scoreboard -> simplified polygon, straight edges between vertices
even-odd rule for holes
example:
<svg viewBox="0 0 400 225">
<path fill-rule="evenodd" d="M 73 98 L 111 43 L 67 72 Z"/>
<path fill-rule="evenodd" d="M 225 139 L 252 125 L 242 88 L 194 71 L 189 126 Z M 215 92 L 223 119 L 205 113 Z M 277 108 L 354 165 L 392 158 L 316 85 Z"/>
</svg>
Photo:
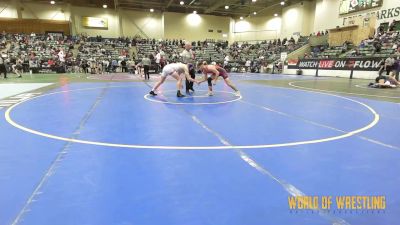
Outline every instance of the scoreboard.
<svg viewBox="0 0 400 225">
<path fill-rule="evenodd" d="M 383 0 L 340 0 L 340 5 L 339 14 L 341 15 L 356 12 L 373 8 L 382 6 L 382 4 Z"/>
</svg>

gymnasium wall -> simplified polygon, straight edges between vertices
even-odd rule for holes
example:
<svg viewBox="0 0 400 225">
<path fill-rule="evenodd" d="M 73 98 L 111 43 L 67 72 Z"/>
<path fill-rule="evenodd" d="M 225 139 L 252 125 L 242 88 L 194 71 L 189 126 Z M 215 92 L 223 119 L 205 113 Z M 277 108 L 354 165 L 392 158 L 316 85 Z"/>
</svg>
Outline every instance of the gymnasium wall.
<svg viewBox="0 0 400 225">
<path fill-rule="evenodd" d="M 65 21 L 69 21 L 70 15 L 68 8 L 66 6 L 54 5 L 46 4 L 42 4 L 24 3 L 24 4 L 20 6 L 24 9 L 21 12 L 22 18 L 27 19 L 41 19 L 50 20 Z"/>
<path fill-rule="evenodd" d="M 18 18 L 17 11 L 15 10 L 15 6 L 10 6 L 9 3 L 0 1 L 0 8 L 1 12 L 0 14 L 0 18 Z"/>
<path fill-rule="evenodd" d="M 234 41 L 249 41 L 271 39 L 275 39 L 280 37 L 281 28 L 282 22 L 281 17 L 265 16 L 248 17 L 243 20 L 234 20 L 234 23 L 232 27 L 232 34 Z"/>
<path fill-rule="evenodd" d="M 164 30 L 163 17 L 161 13 L 157 13 L 143 12 L 127 10 L 121 10 L 120 13 L 122 24 L 122 36 L 133 37 L 139 35 L 142 37 L 149 37 L 153 38 L 160 39 L 164 37 Z"/>
<path fill-rule="evenodd" d="M 51 5 L 47 3 L 23 3 L 0 1 L 0 7 L 1 11 L 0 18 L 44 19 L 58 21 L 71 21 L 71 29 L 73 34 L 85 33 L 89 35 L 101 35 L 105 37 L 131 36 L 140 35 L 144 37 L 161 38 L 181 38 L 189 40 L 216 39 L 225 39 L 231 41 L 237 41 L 260 40 L 290 37 L 297 33 L 304 35 L 323 30 L 334 28 L 343 24 L 343 19 L 350 16 L 363 14 L 400 7 L 400 0 L 384 0 L 382 7 L 362 12 L 339 16 L 339 0 L 314 0 L 283 7 L 280 12 L 268 12 L 270 16 L 260 15 L 249 17 L 242 20 L 216 16 L 173 13 L 154 13 L 125 10 L 116 11 L 111 9 L 76 7 L 66 5 Z M 81 19 L 85 16 L 108 18 L 108 29 L 98 29 L 86 28 L 81 25 Z M 377 24 L 395 19 L 400 20 L 400 15 L 390 18 L 379 18 Z M 278 13 L 279 17 L 272 17 L 273 13 Z M 18 8 L 22 8 L 18 13 Z"/>
<path fill-rule="evenodd" d="M 341 26 L 342 22 L 339 18 L 339 1 L 337 0 L 334 1 L 330 0 L 316 0 L 315 16 L 314 25 L 314 32 L 323 31 L 334 28 L 337 26 Z"/>
<path fill-rule="evenodd" d="M 26 4 L 18 6 L 14 1 L 13 3 L 7 2 L 0 2 L 0 30 L 3 31 L 14 33 L 20 32 L 29 33 L 33 32 L 38 33 L 44 33 L 47 31 L 54 31 L 63 32 L 66 34 L 70 34 L 69 14 L 64 10 L 60 7 L 51 7 L 48 3 L 47 5 L 41 4 Z M 24 20 L 18 18 L 18 14 L 17 7 L 21 8 L 20 15 Z"/>
<path fill-rule="evenodd" d="M 0 32 L 4 31 L 8 33 L 33 33 L 31 32 L 38 33 L 46 33 L 47 31 L 58 32 L 62 32 L 67 35 L 71 34 L 70 33 L 70 25 L 68 21 L 43 20 L 37 19 L 29 19 L 21 20 L 13 18 L 0 18 Z"/>
<path fill-rule="evenodd" d="M 315 14 L 315 2 L 303 2 L 291 6 L 283 7 L 281 11 L 277 12 L 269 12 L 269 16 L 253 16 L 246 18 L 243 20 L 236 20 L 233 31 L 235 41 L 241 41 L 262 40 L 269 39 L 297 37 L 297 35 L 295 34 L 308 35 L 313 31 Z M 278 13 L 277 17 L 272 16 L 274 13 Z"/>
<path fill-rule="evenodd" d="M 229 40 L 230 25 L 230 18 L 228 17 L 217 16 L 197 14 L 187 14 L 167 12 L 164 15 L 164 27 L 166 28 L 164 31 L 164 37 L 167 39 L 175 38 L 179 38 L 184 39 L 189 41 L 210 39 L 223 40 L 221 39 Z M 229 35 L 223 38 L 223 34 Z M 212 29 L 212 32 L 208 31 Z M 217 32 L 221 30 L 221 33 Z"/>
<path fill-rule="evenodd" d="M 83 33 L 92 36 L 100 35 L 104 37 L 120 37 L 120 26 L 119 19 L 118 15 L 116 11 L 112 9 L 93 8 L 83 7 L 71 7 L 71 14 L 72 34 L 81 34 Z M 94 28 L 90 28 L 82 26 L 81 19 L 82 21 L 82 17 L 93 17 L 104 18 L 108 20 L 108 29 Z"/>
<path fill-rule="evenodd" d="M 113 9 L 89 8 L 85 7 L 72 7 L 73 29 L 73 34 L 78 34 L 85 33 L 90 36 L 100 35 L 104 37 L 117 37 L 121 36 L 128 37 L 133 37 L 139 35 L 142 37 L 160 38 L 164 37 L 163 32 L 162 13 L 155 13 L 126 10 L 122 10 L 116 11 Z M 108 21 L 108 29 L 88 28 L 82 26 L 81 21 L 82 17 L 93 17 L 106 18 Z"/>
<path fill-rule="evenodd" d="M 296 4 L 283 8 L 282 13 L 282 32 L 281 30 L 282 37 L 286 37 L 288 38 L 292 36 L 297 33 L 303 35 L 308 35 L 312 32 L 312 28 L 314 23 L 314 12 L 315 6 L 314 2 L 304 2 Z"/>
</svg>

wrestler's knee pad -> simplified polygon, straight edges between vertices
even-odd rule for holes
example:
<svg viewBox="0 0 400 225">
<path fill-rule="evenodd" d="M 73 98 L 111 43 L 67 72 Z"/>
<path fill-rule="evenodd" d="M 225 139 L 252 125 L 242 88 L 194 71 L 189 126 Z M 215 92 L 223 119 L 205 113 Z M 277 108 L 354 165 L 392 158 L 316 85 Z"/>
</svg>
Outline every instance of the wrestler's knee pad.
<svg viewBox="0 0 400 225">
<path fill-rule="evenodd" d="M 208 84 L 208 86 L 212 86 L 212 78 L 210 76 L 207 80 Z"/>
</svg>

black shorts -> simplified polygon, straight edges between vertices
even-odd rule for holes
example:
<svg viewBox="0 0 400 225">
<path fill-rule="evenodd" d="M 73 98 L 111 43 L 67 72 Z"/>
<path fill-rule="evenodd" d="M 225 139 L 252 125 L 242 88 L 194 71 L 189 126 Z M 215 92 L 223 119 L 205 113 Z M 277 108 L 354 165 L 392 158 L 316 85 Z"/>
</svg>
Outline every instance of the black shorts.
<svg viewBox="0 0 400 225">
<path fill-rule="evenodd" d="M 4 64 L 0 64 L 0 72 L 7 72 L 6 66 Z"/>
</svg>

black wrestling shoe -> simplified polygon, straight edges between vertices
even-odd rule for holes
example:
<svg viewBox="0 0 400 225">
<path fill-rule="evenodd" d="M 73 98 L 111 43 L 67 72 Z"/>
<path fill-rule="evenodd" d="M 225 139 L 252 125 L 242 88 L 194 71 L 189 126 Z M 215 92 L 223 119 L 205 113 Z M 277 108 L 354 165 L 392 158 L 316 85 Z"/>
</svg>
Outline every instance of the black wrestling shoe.
<svg viewBox="0 0 400 225">
<path fill-rule="evenodd" d="M 149 94 L 153 96 L 154 96 L 158 95 L 153 91 L 150 91 Z"/>
<path fill-rule="evenodd" d="M 177 97 L 181 98 L 179 97 L 184 97 L 186 96 L 180 93 L 182 92 L 178 91 L 177 92 Z"/>
</svg>

